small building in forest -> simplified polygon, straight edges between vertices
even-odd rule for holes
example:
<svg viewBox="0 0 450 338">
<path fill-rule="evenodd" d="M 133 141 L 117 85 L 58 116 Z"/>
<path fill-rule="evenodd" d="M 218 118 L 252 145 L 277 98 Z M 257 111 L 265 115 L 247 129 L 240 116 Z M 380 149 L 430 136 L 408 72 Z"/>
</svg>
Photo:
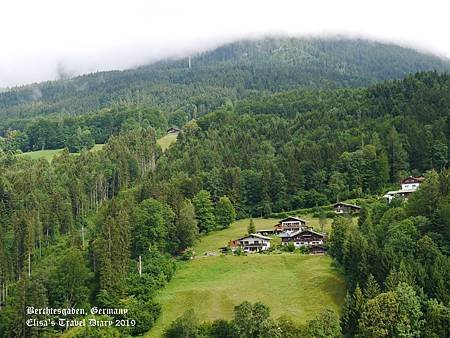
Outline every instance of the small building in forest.
<svg viewBox="0 0 450 338">
<path fill-rule="evenodd" d="M 334 208 L 335 213 L 339 214 L 348 213 L 356 213 L 360 211 L 361 207 L 357 205 L 342 202 L 338 202 L 333 205 L 333 210 Z"/>
<path fill-rule="evenodd" d="M 401 184 L 402 190 L 417 190 L 417 189 L 424 180 L 425 178 L 422 176 L 409 176 L 401 181 Z"/>
<path fill-rule="evenodd" d="M 270 242 L 271 238 L 258 234 L 251 234 L 235 240 L 230 241 L 229 246 L 234 252 L 239 247 L 245 252 L 250 252 L 248 253 L 264 251 L 270 249 Z"/>
<path fill-rule="evenodd" d="M 172 127 L 167 130 L 167 134 L 178 134 L 180 131 L 181 130 L 175 127 Z"/>
<path fill-rule="evenodd" d="M 409 195 L 417 190 L 425 178 L 422 176 L 409 176 L 401 181 L 400 183 L 402 188 L 399 190 L 389 191 L 383 196 L 388 202 L 389 203 L 396 197 L 401 197 L 405 199 L 408 199 Z"/>
<path fill-rule="evenodd" d="M 275 225 L 275 232 L 280 233 L 290 233 L 299 231 L 305 228 L 306 228 L 306 221 L 297 217 L 293 216 L 290 216 L 286 218 L 279 221 L 279 223 Z"/>
</svg>

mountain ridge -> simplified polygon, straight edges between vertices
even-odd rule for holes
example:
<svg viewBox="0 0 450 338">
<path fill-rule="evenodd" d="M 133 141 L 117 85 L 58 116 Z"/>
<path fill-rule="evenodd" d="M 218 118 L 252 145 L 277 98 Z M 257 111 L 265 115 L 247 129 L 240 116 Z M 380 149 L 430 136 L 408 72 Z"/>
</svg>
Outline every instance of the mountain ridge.
<svg viewBox="0 0 450 338">
<path fill-rule="evenodd" d="M 27 120 L 48 115 L 79 115 L 118 105 L 129 104 L 156 106 L 167 112 L 194 106 L 200 115 L 217 108 L 227 100 L 241 99 L 254 92 L 279 92 L 293 89 L 297 87 L 320 88 L 361 87 L 385 80 L 402 78 L 408 74 L 423 71 L 450 72 L 450 62 L 439 57 L 396 45 L 360 39 L 336 39 L 267 37 L 263 39 L 241 40 L 190 56 L 193 67 L 189 68 L 187 58 L 163 60 L 152 64 L 122 71 L 97 72 L 63 80 L 51 81 L 19 87 L 0 93 L 0 119 L 5 120 L 0 126 L 3 130 L 17 120 Z"/>
</svg>

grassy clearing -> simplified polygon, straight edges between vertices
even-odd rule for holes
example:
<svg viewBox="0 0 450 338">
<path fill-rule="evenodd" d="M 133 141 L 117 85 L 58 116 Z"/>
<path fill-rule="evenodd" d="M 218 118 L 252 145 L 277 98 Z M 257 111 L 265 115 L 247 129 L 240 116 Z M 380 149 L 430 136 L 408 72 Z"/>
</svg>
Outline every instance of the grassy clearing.
<svg viewBox="0 0 450 338">
<path fill-rule="evenodd" d="M 219 247 L 225 246 L 229 240 L 238 238 L 246 234 L 249 219 L 236 221 L 227 229 L 213 232 L 201 239 L 194 248 L 199 258 L 181 263 L 173 280 L 159 293 L 157 300 L 162 306 L 162 313 L 155 326 L 146 336 L 151 337 L 160 337 L 162 330 L 185 311 L 190 308 L 194 309 L 199 317 L 204 320 L 212 320 L 220 318 L 232 319 L 234 306 L 245 300 L 253 302 L 260 301 L 270 306 L 273 317 L 286 316 L 298 323 L 304 323 L 326 307 L 338 311 L 343 303 L 346 289 L 344 280 L 332 266 L 332 259 L 327 256 L 312 256 L 286 253 L 280 254 L 254 254 L 246 256 L 204 256 L 205 252 L 218 251 Z M 254 219 L 256 229 L 270 229 L 277 223 L 278 219 L 266 219 Z M 311 219 L 310 225 L 315 226 L 315 221 Z M 275 245 L 279 238 L 273 240 Z"/>
<path fill-rule="evenodd" d="M 208 236 L 202 237 L 194 248 L 197 255 L 202 255 L 206 252 L 216 251 L 217 252 L 219 248 L 227 245 L 230 240 L 239 238 L 243 236 L 247 233 L 247 228 L 249 224 L 249 219 L 242 219 L 244 220 L 239 220 L 230 225 L 230 227 L 226 229 L 212 232 Z M 269 229 L 273 229 L 280 219 L 270 218 L 268 219 L 258 218 L 253 219 L 257 230 Z M 312 217 L 312 214 L 299 216 L 307 222 L 307 225 L 312 227 L 317 231 L 322 231 L 319 219 Z M 329 233 L 331 230 L 332 219 L 326 218 L 324 226 L 324 231 Z M 280 243 L 280 239 L 275 236 L 272 241 L 272 245 Z"/>
<path fill-rule="evenodd" d="M 37 160 L 42 158 L 47 160 L 47 161 L 51 162 L 54 157 L 58 154 L 64 150 L 62 149 L 54 149 L 50 150 L 44 150 L 28 152 L 16 155 L 20 157 L 25 157 L 29 158 L 33 160 Z"/>
<path fill-rule="evenodd" d="M 103 149 L 105 145 L 106 144 L 95 144 L 93 148 L 92 147 L 91 151 L 98 151 Z"/>
<path fill-rule="evenodd" d="M 247 228 L 249 224 L 249 219 L 244 219 L 235 222 L 231 224 L 229 228 L 223 230 L 215 231 L 211 233 L 207 236 L 201 238 L 194 248 L 197 255 L 202 255 L 206 252 L 216 251 L 217 253 L 219 248 L 227 245 L 230 240 L 236 239 L 242 237 L 247 234 Z M 257 230 L 266 229 L 271 229 L 279 222 L 275 219 L 266 219 L 258 218 L 254 220 L 255 226 Z M 275 241 L 280 239 L 276 238 Z"/>
<path fill-rule="evenodd" d="M 177 136 L 177 134 L 168 134 L 158 139 L 157 142 L 161 147 L 163 151 L 164 151 L 169 148 L 170 145 L 176 142 Z"/>
<path fill-rule="evenodd" d="M 34 151 L 18 154 L 17 156 L 21 157 L 25 157 L 29 158 L 33 160 L 37 160 L 42 158 L 47 160 L 48 162 L 52 161 L 54 157 L 63 151 L 62 147 L 61 149 L 57 149 L 45 150 Z M 176 141 L 177 135 L 171 134 L 164 136 L 156 141 L 161 147 L 164 152 L 170 145 Z M 95 144 L 93 148 L 89 151 L 98 151 L 104 149 L 104 144 Z M 70 153 L 73 155 L 79 155 L 79 153 Z"/>
<path fill-rule="evenodd" d="M 64 149 L 62 148 L 60 149 L 43 150 L 37 151 L 27 152 L 16 155 L 20 157 L 25 157 L 29 158 L 33 160 L 38 160 L 42 158 L 48 160 L 46 161 L 51 162 L 55 156 L 61 153 Z M 103 149 L 104 145 L 105 144 L 95 144 L 91 150 L 89 151 L 98 151 Z M 79 153 L 71 153 L 71 155 L 79 155 Z"/>
<path fill-rule="evenodd" d="M 193 260 L 182 265 L 169 285 L 158 295 L 157 299 L 162 305 L 162 313 L 154 328 L 148 333 L 147 337 L 160 337 L 162 330 L 185 311 L 190 308 L 194 309 L 198 316 L 204 320 L 212 320 L 220 318 L 232 319 L 234 306 L 245 300 L 253 302 L 261 301 L 270 307 L 272 316 L 276 318 L 283 315 L 298 323 L 303 323 L 312 318 L 324 308 L 330 308 L 338 312 L 344 300 L 345 292 L 345 284 L 342 278 L 331 266 L 331 258 L 327 256 L 311 256 L 295 254 L 284 254 L 272 255 L 255 254 L 246 256 L 228 256 L 208 257 Z"/>
</svg>

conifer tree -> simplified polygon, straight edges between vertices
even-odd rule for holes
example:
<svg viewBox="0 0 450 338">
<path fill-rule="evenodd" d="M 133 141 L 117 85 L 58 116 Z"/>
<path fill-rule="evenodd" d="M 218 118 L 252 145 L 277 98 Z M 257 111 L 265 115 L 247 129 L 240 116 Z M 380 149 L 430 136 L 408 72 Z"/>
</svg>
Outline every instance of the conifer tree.
<svg viewBox="0 0 450 338">
<path fill-rule="evenodd" d="M 364 291 L 364 295 L 367 299 L 371 299 L 375 297 L 379 294 L 381 293 L 380 287 L 378 283 L 372 274 L 370 274 L 367 280 Z"/>
<path fill-rule="evenodd" d="M 252 234 L 256 233 L 256 228 L 254 223 L 253 218 L 250 218 L 250 219 L 247 231 L 249 233 L 247 234 Z"/>
<path fill-rule="evenodd" d="M 216 222 L 214 214 L 214 211 L 210 195 L 206 190 L 202 190 L 193 198 L 193 203 L 195 207 L 195 213 L 198 221 L 197 225 L 201 233 L 207 233 L 213 230 L 216 226 Z"/>
</svg>

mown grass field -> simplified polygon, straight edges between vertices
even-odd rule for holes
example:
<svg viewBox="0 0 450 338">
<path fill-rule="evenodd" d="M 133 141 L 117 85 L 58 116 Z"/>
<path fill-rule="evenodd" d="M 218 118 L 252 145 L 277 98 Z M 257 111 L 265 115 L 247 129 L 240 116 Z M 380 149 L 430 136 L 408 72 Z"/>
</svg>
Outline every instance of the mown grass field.
<svg viewBox="0 0 450 338">
<path fill-rule="evenodd" d="M 49 150 L 45 150 L 35 151 L 18 154 L 17 156 L 22 157 L 26 157 L 35 160 L 41 159 L 41 158 L 45 159 L 50 162 L 52 161 L 55 156 L 63 151 L 63 149 L 53 149 Z M 104 145 L 105 144 L 97 144 L 89 151 L 97 151 L 103 149 Z M 70 153 L 73 155 L 79 155 L 79 153 Z"/>
<path fill-rule="evenodd" d="M 211 320 L 222 318 L 232 319 L 234 306 L 245 300 L 253 302 L 261 301 L 269 306 L 274 318 L 284 315 L 298 323 L 303 323 L 313 317 L 323 309 L 328 308 L 338 311 L 343 303 L 346 289 L 344 280 L 334 268 L 330 257 L 284 253 L 280 254 L 255 254 L 244 256 L 205 256 L 204 252 L 218 251 L 219 247 L 224 246 L 231 239 L 237 238 L 245 234 L 249 221 L 248 219 L 235 222 L 227 229 L 211 233 L 203 238 L 194 248 L 198 257 L 188 262 L 181 262 L 174 278 L 157 296 L 157 300 L 162 306 L 162 314 L 151 331 L 145 336 L 150 337 L 160 337 L 164 328 L 188 309 L 192 308 L 202 320 Z M 266 229 L 274 225 L 277 220 L 271 219 L 254 219 L 256 229 Z"/>
<path fill-rule="evenodd" d="M 177 134 L 168 134 L 158 139 L 157 142 L 161 147 L 163 151 L 164 151 L 169 148 L 169 146 L 175 142 L 176 142 L 177 136 Z"/>
</svg>

